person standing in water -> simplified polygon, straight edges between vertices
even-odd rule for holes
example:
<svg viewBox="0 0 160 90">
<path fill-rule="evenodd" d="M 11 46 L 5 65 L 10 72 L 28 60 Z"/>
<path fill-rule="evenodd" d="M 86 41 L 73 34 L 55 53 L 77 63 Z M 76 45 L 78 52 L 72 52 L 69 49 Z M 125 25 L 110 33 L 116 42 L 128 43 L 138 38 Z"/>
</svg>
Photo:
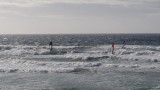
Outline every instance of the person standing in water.
<svg viewBox="0 0 160 90">
<path fill-rule="evenodd" d="M 124 39 L 122 49 L 126 49 L 125 48 L 126 41 Z"/>
<path fill-rule="evenodd" d="M 53 45 L 51 41 L 49 44 L 49 48 L 51 52 L 53 48 L 52 47 Z"/>
<path fill-rule="evenodd" d="M 114 56 L 114 42 L 112 45 L 112 53 Z"/>
</svg>

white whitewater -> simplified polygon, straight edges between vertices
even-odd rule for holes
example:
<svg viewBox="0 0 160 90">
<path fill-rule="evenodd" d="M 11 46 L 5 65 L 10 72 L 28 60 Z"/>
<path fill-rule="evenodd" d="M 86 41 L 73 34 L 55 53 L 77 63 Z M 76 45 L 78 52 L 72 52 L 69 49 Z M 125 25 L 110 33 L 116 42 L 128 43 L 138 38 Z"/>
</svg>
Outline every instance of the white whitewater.
<svg viewBox="0 0 160 90">
<path fill-rule="evenodd" d="M 75 69 L 80 68 L 86 69 L 92 71 L 92 68 L 89 67 L 102 67 L 100 68 L 107 67 L 112 67 L 125 68 L 132 69 L 136 68 L 147 69 L 158 69 L 160 68 L 159 64 L 160 58 L 160 47 L 158 46 L 148 46 L 134 45 L 130 45 L 126 46 L 126 49 L 121 49 L 121 45 L 116 45 L 115 51 L 115 55 L 110 54 L 110 45 L 97 46 L 87 47 L 86 49 L 82 50 L 77 50 L 76 52 L 75 48 L 81 48 L 83 47 L 73 46 L 67 46 L 69 47 L 63 46 L 54 46 L 55 51 L 56 50 L 63 51 L 63 50 L 67 52 L 66 54 L 58 55 L 60 54 L 54 55 L 50 54 L 50 52 L 47 46 L 19 46 L 5 45 L 1 45 L 0 48 L 0 54 L 1 58 L 0 63 L 0 72 L 10 73 L 21 72 L 29 72 L 36 73 L 36 72 L 40 73 L 65 72 L 73 72 Z M 111 61 L 115 61 L 115 60 L 119 62 L 117 63 L 111 63 Z"/>
</svg>

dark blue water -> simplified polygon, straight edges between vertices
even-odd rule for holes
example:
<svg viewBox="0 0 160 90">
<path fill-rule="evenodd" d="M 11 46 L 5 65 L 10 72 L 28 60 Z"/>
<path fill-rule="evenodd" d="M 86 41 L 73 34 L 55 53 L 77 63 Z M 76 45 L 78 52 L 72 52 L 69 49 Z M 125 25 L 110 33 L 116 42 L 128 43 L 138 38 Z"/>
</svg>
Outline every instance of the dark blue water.
<svg viewBox="0 0 160 90">
<path fill-rule="evenodd" d="M 126 44 L 131 45 L 160 45 L 160 34 L 55 34 L 49 35 L 45 34 L 43 35 L 0 35 L 0 44 L 5 45 L 13 45 L 17 44 L 20 45 L 35 45 L 37 44 L 42 45 L 46 45 L 51 41 L 53 42 L 55 46 L 89 46 L 111 44 L 113 43 L 118 44 L 122 44 L 125 39 L 126 43 Z"/>
</svg>

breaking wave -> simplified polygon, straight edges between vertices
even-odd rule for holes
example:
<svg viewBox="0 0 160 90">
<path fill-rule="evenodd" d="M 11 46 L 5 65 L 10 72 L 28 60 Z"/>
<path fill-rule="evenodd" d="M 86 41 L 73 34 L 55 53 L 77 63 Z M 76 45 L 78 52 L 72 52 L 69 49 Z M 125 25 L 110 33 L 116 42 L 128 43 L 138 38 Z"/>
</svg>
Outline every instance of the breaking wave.
<svg viewBox="0 0 160 90">
<path fill-rule="evenodd" d="M 55 58 L 58 56 L 56 55 L 61 55 L 61 57 L 66 58 L 70 58 L 74 60 L 97 60 L 108 59 L 114 56 L 120 59 L 137 60 L 141 60 L 160 61 L 160 47 L 158 46 L 149 46 L 133 45 L 129 45 L 125 48 L 127 49 L 121 49 L 121 45 L 119 45 L 115 46 L 115 55 L 112 55 L 111 53 L 111 49 L 110 45 L 100 46 L 95 46 L 89 47 L 83 46 L 85 47 L 79 46 L 54 46 L 54 48 L 52 52 L 51 53 L 47 46 L 21 46 L 5 45 L 1 45 L 0 48 L 0 56 L 3 57 L 9 56 L 9 58 L 11 58 L 10 56 L 15 56 L 19 57 L 22 56 L 31 56 L 29 55 L 35 56 L 37 55 L 41 57 L 43 55 L 45 58 L 45 55 L 50 55 Z"/>
<path fill-rule="evenodd" d="M 23 72 L 38 73 L 53 73 L 55 72 L 60 73 L 64 73 L 81 72 L 85 72 L 90 70 L 86 68 L 97 67 L 98 67 L 102 65 L 100 62 L 51 62 L 53 61 L 49 62 L 44 61 L 38 62 L 40 61 L 26 60 L 2 60 L 4 61 L 0 61 L 0 72 L 9 73 Z"/>
</svg>

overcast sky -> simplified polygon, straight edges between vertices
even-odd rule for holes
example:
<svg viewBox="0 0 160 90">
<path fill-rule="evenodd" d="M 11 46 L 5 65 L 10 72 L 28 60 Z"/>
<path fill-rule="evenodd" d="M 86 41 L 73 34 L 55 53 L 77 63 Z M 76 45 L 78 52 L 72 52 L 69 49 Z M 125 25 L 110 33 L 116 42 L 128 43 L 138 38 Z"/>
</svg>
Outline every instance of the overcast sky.
<svg viewBox="0 0 160 90">
<path fill-rule="evenodd" d="M 62 34 L 60 33 L 64 34 L 77 33 L 75 34 L 84 33 L 160 33 L 160 0 L 0 0 L 0 34 Z"/>
</svg>

